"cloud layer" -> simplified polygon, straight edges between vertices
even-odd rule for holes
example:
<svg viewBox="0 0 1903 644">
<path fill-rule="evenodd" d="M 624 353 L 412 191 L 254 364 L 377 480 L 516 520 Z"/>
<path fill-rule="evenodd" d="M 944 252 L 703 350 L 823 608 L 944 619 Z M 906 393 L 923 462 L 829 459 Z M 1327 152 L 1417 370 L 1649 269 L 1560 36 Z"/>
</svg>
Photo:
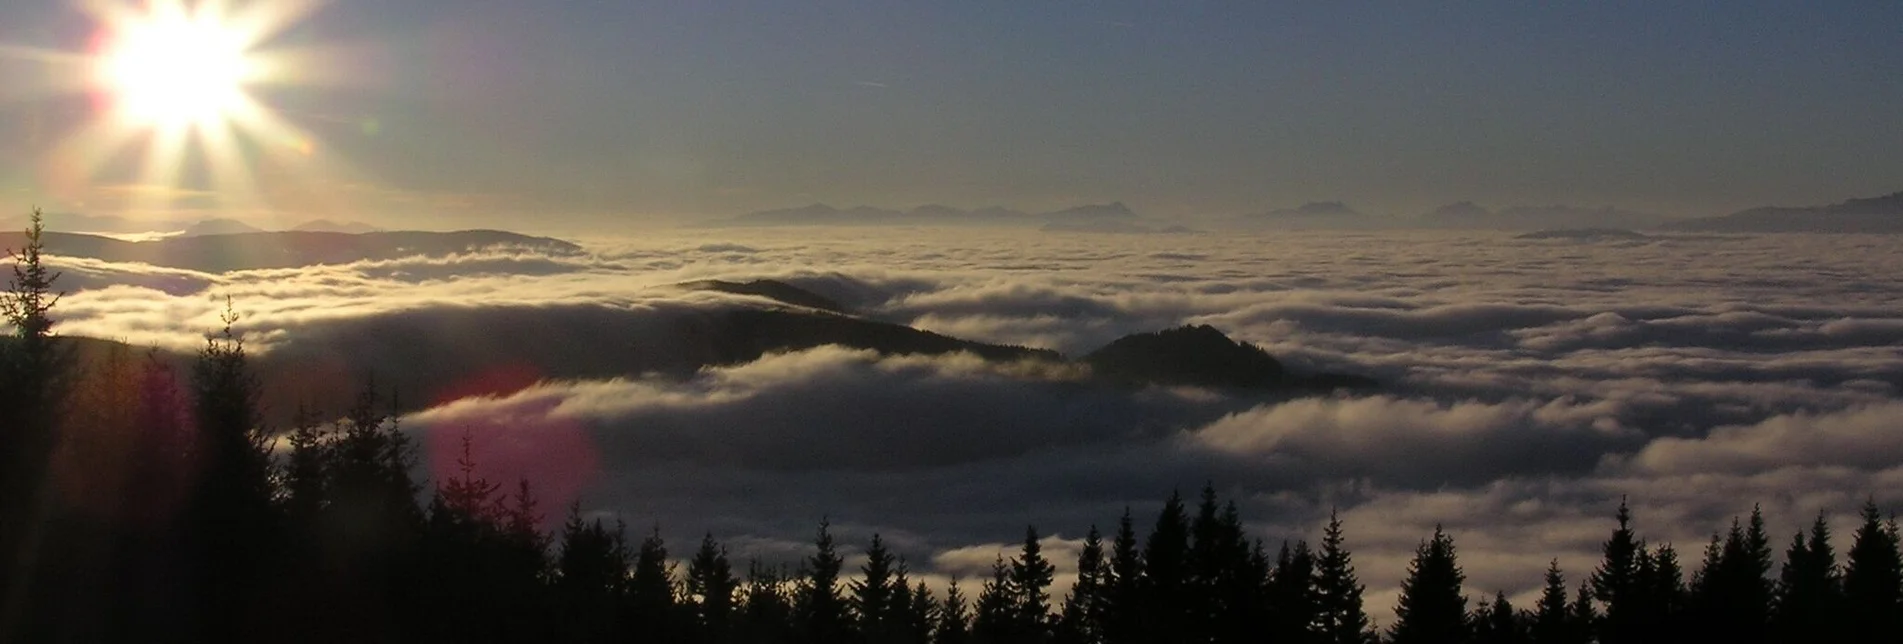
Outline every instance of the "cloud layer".
<svg viewBox="0 0 1903 644">
<path fill-rule="evenodd" d="M 1415 542 L 1443 523 L 1457 536 L 1474 593 L 1529 594 L 1552 555 L 1577 579 L 1591 566 L 1620 496 L 1630 497 L 1645 535 L 1690 552 L 1727 519 L 1760 502 L 1779 534 L 1823 511 L 1843 523 L 1866 496 L 1903 507 L 1903 284 L 1881 277 L 1903 272 L 1903 240 L 1877 236 L 1657 237 L 1628 241 L 1530 240 L 1475 233 L 1116 236 L 860 229 L 690 231 L 587 243 L 586 256 L 478 255 L 218 274 L 61 259 L 71 293 L 60 305 L 62 331 L 191 350 L 231 297 L 263 362 L 313 364 L 310 387 L 350 390 L 366 365 L 397 374 L 432 368 L 468 382 L 407 421 L 434 454 L 467 431 L 498 475 L 532 475 L 556 496 L 640 525 L 656 520 L 677 541 L 711 530 L 744 557 L 787 560 L 825 516 L 849 542 L 880 532 L 924 575 L 971 574 L 1035 522 L 1060 550 L 1094 524 L 1108 529 L 1127 506 L 1146 527 L 1164 495 L 1209 483 L 1240 503 L 1255 537 L 1314 540 L 1329 508 L 1341 509 L 1377 614 L 1384 614 Z M 887 356 L 833 347 L 789 352 L 686 374 L 654 375 L 626 366 L 671 348 L 640 343 L 656 329 L 711 312 L 778 306 L 758 297 L 682 290 L 669 285 L 711 279 L 779 279 L 836 300 L 861 315 L 966 338 L 1082 354 L 1127 333 L 1202 323 L 1263 346 L 1295 368 L 1373 374 L 1389 385 L 1372 395 L 1284 400 L 1239 392 L 1095 387 L 1060 368 L 986 363 L 969 355 Z M 429 352 L 431 344 L 467 348 L 462 356 Z M 477 363 L 469 355 L 520 357 Z"/>
</svg>

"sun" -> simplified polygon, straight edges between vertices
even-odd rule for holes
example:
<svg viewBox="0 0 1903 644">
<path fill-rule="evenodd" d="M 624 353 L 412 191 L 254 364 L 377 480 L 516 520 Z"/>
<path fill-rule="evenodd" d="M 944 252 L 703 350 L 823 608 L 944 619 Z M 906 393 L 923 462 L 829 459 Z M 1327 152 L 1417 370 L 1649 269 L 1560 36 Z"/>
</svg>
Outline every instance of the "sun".
<svg viewBox="0 0 1903 644">
<path fill-rule="evenodd" d="M 100 80 L 121 115 L 138 124 L 162 128 L 210 126 L 232 117 L 246 103 L 245 85 L 258 79 L 257 64 L 248 57 L 246 35 L 209 13 L 189 14 L 179 6 L 122 22 L 109 39 L 99 63 Z"/>
</svg>

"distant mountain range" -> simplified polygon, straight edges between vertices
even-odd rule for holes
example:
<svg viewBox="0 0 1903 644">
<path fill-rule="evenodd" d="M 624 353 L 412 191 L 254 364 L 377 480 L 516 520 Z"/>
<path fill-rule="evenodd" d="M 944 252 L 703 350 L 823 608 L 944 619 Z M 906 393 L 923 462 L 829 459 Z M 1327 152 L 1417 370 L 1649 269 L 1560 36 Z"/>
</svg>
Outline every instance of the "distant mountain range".
<svg viewBox="0 0 1903 644">
<path fill-rule="evenodd" d="M 739 226 L 858 225 L 948 225 L 1077 226 L 1112 221 L 1133 222 L 1141 218 L 1121 201 L 1106 204 L 1090 204 L 1037 214 L 996 206 L 968 210 L 936 204 L 901 210 L 864 206 L 856 206 L 843 209 L 824 204 L 815 204 L 794 208 L 758 211 L 715 222 L 719 225 Z"/>
<path fill-rule="evenodd" d="M 1705 232 L 1767 233 L 1788 232 L 1843 233 L 1903 233 L 1903 191 L 1879 197 L 1851 199 L 1831 205 L 1800 207 L 1763 207 L 1750 209 L 1723 216 L 1682 220 L 1667 226 L 1670 230 Z"/>
<path fill-rule="evenodd" d="M 1364 230 L 1421 228 L 1444 229 L 1530 230 L 1581 227 L 1632 228 L 1653 228 L 1672 220 L 1666 216 L 1622 210 L 1609 207 L 1589 208 L 1559 205 L 1547 206 L 1517 206 L 1495 211 L 1468 201 L 1450 204 L 1413 217 L 1400 217 L 1373 215 L 1361 212 L 1340 201 L 1309 202 L 1296 208 L 1284 208 L 1240 216 L 1238 223 L 1244 227 L 1289 230 Z"/>
<path fill-rule="evenodd" d="M 119 262 L 137 262 L 160 266 L 211 272 L 343 263 L 414 256 L 441 256 L 501 248 L 515 248 L 553 254 L 574 254 L 582 252 L 580 246 L 561 240 L 493 230 L 474 230 L 453 232 L 381 232 L 357 234 L 326 232 L 258 232 L 169 237 L 150 241 L 126 241 L 98 235 L 46 231 L 43 240 L 48 254 Z M 24 232 L 0 232 L 0 248 L 19 248 L 24 245 Z"/>
<path fill-rule="evenodd" d="M 1668 216 L 1620 209 L 1608 206 L 1593 208 L 1564 205 L 1530 206 L 1518 206 L 1492 211 L 1471 202 L 1461 202 L 1439 208 L 1416 218 L 1418 225 L 1433 228 L 1477 228 L 1503 230 L 1529 230 L 1584 227 L 1601 228 L 1656 228 L 1674 220 Z"/>
</svg>

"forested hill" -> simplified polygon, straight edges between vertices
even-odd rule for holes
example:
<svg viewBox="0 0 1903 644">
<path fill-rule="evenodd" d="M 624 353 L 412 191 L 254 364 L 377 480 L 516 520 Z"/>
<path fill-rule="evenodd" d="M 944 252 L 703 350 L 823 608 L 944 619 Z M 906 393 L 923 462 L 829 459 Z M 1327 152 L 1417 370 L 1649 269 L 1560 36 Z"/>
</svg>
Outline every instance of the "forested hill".
<svg viewBox="0 0 1903 644">
<path fill-rule="evenodd" d="M 356 261 L 393 259 L 409 256 L 439 256 L 488 250 L 524 250 L 547 254 L 580 254 L 581 247 L 562 240 L 494 230 L 469 230 L 452 232 L 403 231 L 355 233 L 303 231 L 263 232 L 185 236 L 135 242 L 94 235 L 51 232 L 44 233 L 44 248 L 48 254 L 121 262 L 137 262 L 160 266 L 211 272 L 347 263 Z M 20 231 L 0 232 L 0 248 L 21 248 L 26 242 Z"/>
</svg>

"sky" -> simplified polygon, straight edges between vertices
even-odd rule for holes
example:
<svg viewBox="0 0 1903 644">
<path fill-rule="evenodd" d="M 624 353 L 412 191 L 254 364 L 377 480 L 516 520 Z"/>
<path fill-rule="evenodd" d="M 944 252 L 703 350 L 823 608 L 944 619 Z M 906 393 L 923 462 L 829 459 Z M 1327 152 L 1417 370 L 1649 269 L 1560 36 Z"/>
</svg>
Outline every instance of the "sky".
<svg viewBox="0 0 1903 644">
<path fill-rule="evenodd" d="M 103 109 L 97 96 L 47 90 L 81 72 L 44 52 L 85 52 L 99 40 L 97 18 L 72 2 L 10 2 L 0 12 L 0 200 L 65 212 L 135 211 L 125 194 L 168 193 L 162 207 L 270 223 L 318 216 L 402 223 L 535 221 L 604 228 L 821 202 L 904 207 L 928 203 L 1046 209 L 1119 199 L 1152 217 L 1253 213 L 1318 200 L 1343 200 L 1366 212 L 1410 215 L 1447 203 L 1612 205 L 1676 215 L 1714 215 L 1756 205 L 1809 205 L 1903 190 L 1903 128 L 1894 127 L 1894 106 L 1903 103 L 1903 48 L 1895 45 L 1903 7 L 1896 2 L 1470 2 L 1452 8 L 1414 3 L 1123 2 L 656 2 L 341 0 L 319 3 L 256 49 L 296 53 L 278 81 L 249 91 L 296 130 L 247 143 L 253 195 L 213 184 L 201 155 L 179 154 L 177 178 L 155 183 L 137 172 L 136 151 L 80 168 L 54 152 Z"/>
</svg>

